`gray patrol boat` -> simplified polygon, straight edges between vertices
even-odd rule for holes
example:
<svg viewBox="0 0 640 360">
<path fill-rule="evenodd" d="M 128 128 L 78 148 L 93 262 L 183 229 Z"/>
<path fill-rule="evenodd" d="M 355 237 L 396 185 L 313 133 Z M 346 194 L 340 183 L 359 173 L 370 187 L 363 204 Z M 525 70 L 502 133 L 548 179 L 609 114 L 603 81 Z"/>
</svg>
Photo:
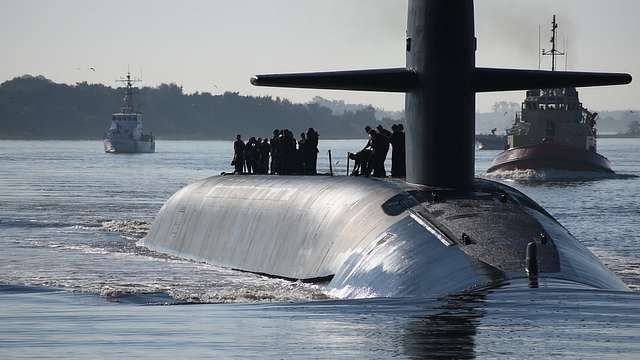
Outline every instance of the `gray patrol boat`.
<svg viewBox="0 0 640 360">
<path fill-rule="evenodd" d="M 131 78 L 131 74 L 128 72 L 125 78 L 118 80 L 126 84 L 125 91 L 125 95 L 123 99 L 123 105 L 120 112 L 112 114 L 111 126 L 104 135 L 104 148 L 106 153 L 151 153 L 155 152 L 155 138 L 151 133 L 147 134 L 143 134 L 142 123 L 142 114 L 134 109 L 133 104 L 133 94 L 134 92 L 133 83 L 140 80 L 135 80 Z"/>
</svg>

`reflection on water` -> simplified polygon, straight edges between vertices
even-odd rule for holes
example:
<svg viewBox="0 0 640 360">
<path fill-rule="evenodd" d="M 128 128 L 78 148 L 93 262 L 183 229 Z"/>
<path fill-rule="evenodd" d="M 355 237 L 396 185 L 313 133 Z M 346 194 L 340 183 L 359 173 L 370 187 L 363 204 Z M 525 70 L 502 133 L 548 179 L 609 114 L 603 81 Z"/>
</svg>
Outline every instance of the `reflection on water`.
<svg viewBox="0 0 640 360">
<path fill-rule="evenodd" d="M 533 291 L 525 287 L 511 286 L 479 294 L 453 296 L 440 299 L 419 298 L 391 299 L 333 300 L 303 303 L 178 305 L 174 306 L 146 306 L 133 302 L 111 303 L 100 297 L 74 294 L 49 289 L 0 286 L 0 304 L 4 305 L 0 317 L 0 357 L 9 359 L 34 357 L 76 359 L 91 357 L 119 359 L 123 356 L 134 358 L 202 358 L 321 359 L 431 359 L 512 358 L 545 359 L 556 357 L 567 359 L 637 359 L 640 355 L 640 294 L 568 289 L 540 289 Z"/>
<path fill-rule="evenodd" d="M 410 319 L 406 326 L 406 335 L 402 341 L 404 353 L 410 358 L 423 359 L 429 358 L 436 359 L 475 359 L 475 338 L 483 313 L 482 308 L 476 306 L 484 300 L 484 294 L 469 294 L 471 295 L 452 296 L 447 298 L 444 305 L 437 309 L 438 313 L 431 315 L 420 316 Z"/>
</svg>

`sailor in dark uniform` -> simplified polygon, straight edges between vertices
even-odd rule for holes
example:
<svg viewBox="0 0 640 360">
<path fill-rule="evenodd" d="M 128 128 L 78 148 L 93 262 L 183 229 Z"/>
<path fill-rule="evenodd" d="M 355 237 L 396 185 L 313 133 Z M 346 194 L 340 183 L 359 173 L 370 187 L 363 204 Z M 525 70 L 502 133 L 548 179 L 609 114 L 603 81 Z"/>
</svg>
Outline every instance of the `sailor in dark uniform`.
<svg viewBox="0 0 640 360">
<path fill-rule="evenodd" d="M 307 169 L 307 173 L 311 175 L 317 175 L 317 157 L 318 153 L 319 133 L 312 128 L 307 129 L 306 137 L 305 158 Z"/>
<path fill-rule="evenodd" d="M 231 165 L 235 165 L 235 174 L 241 174 L 244 172 L 245 154 L 245 144 L 242 140 L 240 135 L 238 134 L 234 143 L 234 157 Z"/>
<path fill-rule="evenodd" d="M 296 154 L 296 173 L 306 175 L 308 166 L 307 161 L 307 142 L 306 135 L 303 131 L 300 135 L 300 140 L 298 140 L 298 146 Z"/>
<path fill-rule="evenodd" d="M 392 168 L 391 172 L 393 177 L 405 177 L 406 175 L 405 143 L 405 138 L 404 129 L 402 124 L 395 124 L 391 127 L 393 131 L 391 139 L 392 147 Z"/>
<path fill-rule="evenodd" d="M 279 174 L 279 160 L 280 156 L 279 147 L 279 140 L 280 130 L 276 128 L 273 132 L 273 136 L 270 142 L 271 158 L 271 162 L 270 167 L 271 171 L 271 175 Z"/>
<path fill-rule="evenodd" d="M 258 174 L 258 150 L 255 137 L 251 137 L 247 143 L 245 149 L 245 156 L 247 171 L 248 174 Z"/>
<path fill-rule="evenodd" d="M 373 152 L 372 153 L 369 166 L 373 169 L 373 177 L 386 177 L 386 171 L 384 165 L 389 148 L 390 144 L 384 132 L 378 131 L 371 129 L 370 132 Z"/>
<path fill-rule="evenodd" d="M 269 140 L 265 137 L 260 145 L 261 156 L 262 166 L 262 173 L 264 174 L 268 174 L 269 172 L 269 161 L 271 149 L 271 147 L 269 143 Z"/>
</svg>

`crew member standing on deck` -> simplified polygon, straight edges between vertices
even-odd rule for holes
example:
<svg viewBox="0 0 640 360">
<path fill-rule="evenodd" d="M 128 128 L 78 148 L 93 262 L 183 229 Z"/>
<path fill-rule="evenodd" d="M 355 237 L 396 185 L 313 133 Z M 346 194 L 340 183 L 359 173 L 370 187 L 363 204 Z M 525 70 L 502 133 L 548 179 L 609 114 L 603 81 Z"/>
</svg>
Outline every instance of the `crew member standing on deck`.
<svg viewBox="0 0 640 360">
<path fill-rule="evenodd" d="M 388 141 L 386 142 L 391 142 L 392 133 L 388 130 L 383 127 L 382 125 L 379 125 L 376 127 L 379 133 L 384 136 L 384 138 Z"/>
<path fill-rule="evenodd" d="M 247 143 L 245 149 L 245 155 L 247 171 L 248 174 L 257 174 L 258 150 L 256 144 L 256 137 L 251 137 Z"/>
<path fill-rule="evenodd" d="M 373 170 L 373 177 L 386 177 L 386 172 L 384 164 L 389 148 L 389 142 L 384 134 L 371 128 L 370 133 L 372 142 L 372 146 L 373 150 L 370 160 L 370 165 Z"/>
<path fill-rule="evenodd" d="M 298 145 L 296 165 L 297 165 L 297 173 L 299 174 L 308 175 L 308 159 L 307 152 L 308 152 L 306 135 L 303 131 L 300 135 L 300 140 L 298 140 Z"/>
<path fill-rule="evenodd" d="M 308 175 L 317 175 L 317 157 L 318 153 L 319 133 L 312 128 L 308 128 L 306 135 L 306 157 L 305 155 L 307 165 Z"/>
<path fill-rule="evenodd" d="M 241 135 L 238 134 L 234 143 L 234 157 L 232 163 L 235 167 L 235 174 L 242 174 L 244 170 L 245 156 L 245 144 L 241 138 Z"/>
<path fill-rule="evenodd" d="M 391 137 L 392 147 L 392 177 L 405 177 L 406 175 L 405 143 L 405 138 L 404 129 L 402 124 L 394 124 L 392 127 L 393 132 Z"/>
<path fill-rule="evenodd" d="M 276 128 L 273 132 L 273 136 L 270 141 L 271 160 L 270 169 L 270 174 L 273 175 L 278 174 L 279 166 L 279 159 L 280 155 L 279 148 L 279 140 L 280 130 Z"/>
<path fill-rule="evenodd" d="M 268 174 L 269 172 L 269 161 L 271 149 L 271 147 L 269 143 L 269 140 L 265 137 L 260 145 L 262 164 L 262 165 L 263 174 Z"/>
</svg>

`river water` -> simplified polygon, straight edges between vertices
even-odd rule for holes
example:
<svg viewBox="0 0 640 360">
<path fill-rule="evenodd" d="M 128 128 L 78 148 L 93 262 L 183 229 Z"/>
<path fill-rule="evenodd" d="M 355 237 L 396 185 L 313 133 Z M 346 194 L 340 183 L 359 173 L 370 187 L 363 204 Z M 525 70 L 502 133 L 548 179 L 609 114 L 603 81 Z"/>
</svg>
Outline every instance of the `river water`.
<svg viewBox="0 0 640 360">
<path fill-rule="evenodd" d="M 158 254 L 138 245 L 163 203 L 181 187 L 196 180 L 230 170 L 231 143 L 222 141 L 158 141 L 156 154 L 105 155 L 100 141 L 0 141 L 0 358 L 227 358 L 465 358 L 640 358 L 640 144 L 635 139 L 601 139 L 599 152 L 608 157 L 619 176 L 592 179 L 591 174 L 517 172 L 493 177 L 514 186 L 540 203 L 629 285 L 632 293 L 561 289 L 536 290 L 508 287 L 471 295 L 457 295 L 444 298 L 379 298 L 345 299 L 321 286 L 273 279 Z M 332 150 L 335 173 L 346 173 L 346 152 L 361 149 L 364 141 L 321 141 L 320 172 L 328 171 L 327 150 Z M 479 151 L 476 160 L 477 175 L 482 177 L 496 151 Z"/>
</svg>

